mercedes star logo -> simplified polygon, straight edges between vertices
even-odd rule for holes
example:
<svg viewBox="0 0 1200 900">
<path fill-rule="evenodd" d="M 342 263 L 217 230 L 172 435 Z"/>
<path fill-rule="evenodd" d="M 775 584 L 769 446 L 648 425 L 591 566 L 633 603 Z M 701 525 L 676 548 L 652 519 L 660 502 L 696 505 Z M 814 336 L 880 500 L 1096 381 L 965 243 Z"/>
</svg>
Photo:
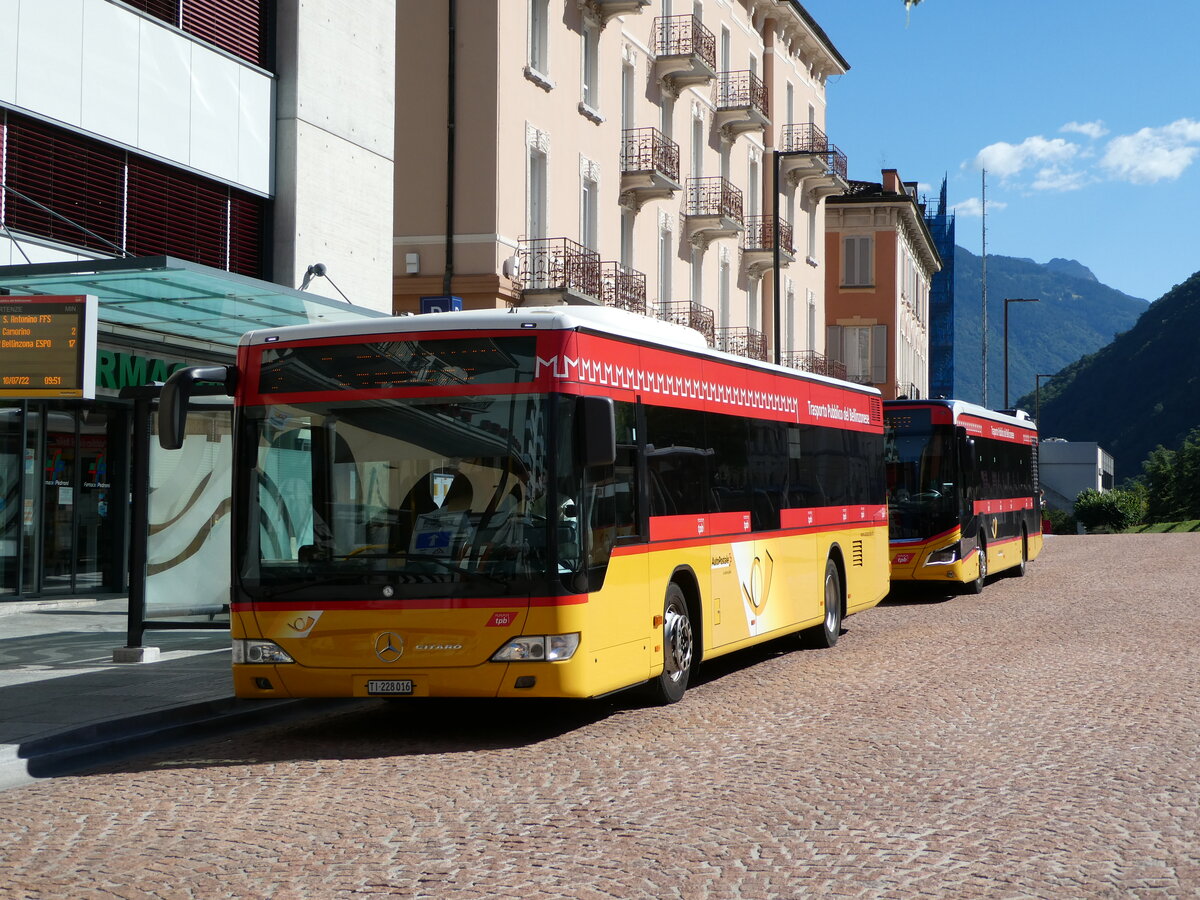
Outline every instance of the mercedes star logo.
<svg viewBox="0 0 1200 900">
<path fill-rule="evenodd" d="M 400 659 L 404 651 L 404 641 L 400 635 L 390 632 L 385 632 L 378 635 L 375 640 L 374 646 L 377 657 L 386 663 L 394 663 Z"/>
</svg>

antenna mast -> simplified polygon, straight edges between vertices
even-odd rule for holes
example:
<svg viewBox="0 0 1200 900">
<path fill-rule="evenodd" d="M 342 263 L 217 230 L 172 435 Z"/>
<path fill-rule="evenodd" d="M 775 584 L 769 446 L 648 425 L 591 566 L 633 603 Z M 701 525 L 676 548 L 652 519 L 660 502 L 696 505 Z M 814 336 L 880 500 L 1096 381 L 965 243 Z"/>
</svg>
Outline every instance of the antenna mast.
<svg viewBox="0 0 1200 900">
<path fill-rule="evenodd" d="M 986 169 L 982 169 L 982 176 L 982 262 L 981 266 L 982 276 L 982 405 L 988 408 L 988 308 L 987 304 L 986 243 L 987 230 L 986 225 Z"/>
</svg>

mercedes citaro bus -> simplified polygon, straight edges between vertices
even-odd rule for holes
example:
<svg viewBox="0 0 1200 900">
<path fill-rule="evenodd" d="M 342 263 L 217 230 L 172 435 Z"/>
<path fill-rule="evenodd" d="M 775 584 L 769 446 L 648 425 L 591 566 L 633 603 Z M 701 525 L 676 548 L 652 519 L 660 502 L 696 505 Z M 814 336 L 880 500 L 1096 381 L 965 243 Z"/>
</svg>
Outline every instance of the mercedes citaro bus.
<svg viewBox="0 0 1200 900">
<path fill-rule="evenodd" d="M 1040 554 L 1042 539 L 1037 466 L 1038 437 L 1035 425 L 1023 411 L 995 411 L 957 400 L 901 400 L 885 402 L 885 449 L 891 550 L 892 581 L 936 584 L 979 594 L 989 573 L 1007 570 L 1023 576 L 1027 562 Z"/>
<path fill-rule="evenodd" d="M 875 389 L 716 352 L 692 329 L 609 308 L 550 307 L 444 313 L 254 331 L 242 337 L 235 366 L 183 368 L 164 385 L 160 405 L 160 442 L 178 448 L 186 433 L 188 398 L 197 382 L 223 381 L 234 398 L 232 630 L 234 682 L 239 697 L 594 697 L 642 684 L 662 703 L 679 699 L 700 661 L 797 631 L 820 647 L 836 642 L 845 616 L 878 604 L 889 588 L 882 401 Z"/>
</svg>

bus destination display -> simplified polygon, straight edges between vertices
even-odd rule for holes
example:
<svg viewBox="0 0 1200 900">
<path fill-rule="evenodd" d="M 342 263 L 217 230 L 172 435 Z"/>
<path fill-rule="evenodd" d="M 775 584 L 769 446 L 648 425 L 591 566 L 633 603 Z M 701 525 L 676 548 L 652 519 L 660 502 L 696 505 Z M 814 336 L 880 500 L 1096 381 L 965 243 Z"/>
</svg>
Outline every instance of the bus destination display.
<svg viewBox="0 0 1200 900">
<path fill-rule="evenodd" d="M 95 398 L 95 363 L 97 323 L 97 301 L 95 296 L 0 296 L 0 399 L 69 398 Z"/>
</svg>

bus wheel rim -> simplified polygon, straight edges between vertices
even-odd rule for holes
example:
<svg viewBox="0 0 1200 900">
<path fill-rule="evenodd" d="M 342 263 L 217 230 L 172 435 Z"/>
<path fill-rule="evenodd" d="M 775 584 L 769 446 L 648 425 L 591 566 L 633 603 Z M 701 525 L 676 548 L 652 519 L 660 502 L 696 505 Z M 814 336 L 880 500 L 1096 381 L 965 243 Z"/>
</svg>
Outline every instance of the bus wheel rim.
<svg viewBox="0 0 1200 900">
<path fill-rule="evenodd" d="M 677 682 L 690 667 L 692 656 L 692 631 L 690 621 L 685 613 L 682 612 L 673 604 L 667 611 L 665 616 L 666 632 L 666 666 L 668 677 Z"/>
</svg>

